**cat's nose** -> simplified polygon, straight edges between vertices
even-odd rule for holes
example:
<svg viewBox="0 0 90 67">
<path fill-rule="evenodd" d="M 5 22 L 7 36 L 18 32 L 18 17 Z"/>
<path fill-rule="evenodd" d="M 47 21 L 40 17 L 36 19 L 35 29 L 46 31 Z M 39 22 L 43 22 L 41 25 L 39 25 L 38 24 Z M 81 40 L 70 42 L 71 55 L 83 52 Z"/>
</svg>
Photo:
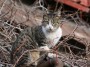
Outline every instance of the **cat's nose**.
<svg viewBox="0 0 90 67">
<path fill-rule="evenodd" d="M 52 32 L 54 29 L 54 27 L 50 25 L 49 28 Z"/>
<path fill-rule="evenodd" d="M 51 28 L 50 27 L 48 31 L 51 32 L 53 32 L 55 30 Z"/>
<path fill-rule="evenodd" d="M 53 31 L 53 28 L 51 28 L 48 30 Z"/>
</svg>

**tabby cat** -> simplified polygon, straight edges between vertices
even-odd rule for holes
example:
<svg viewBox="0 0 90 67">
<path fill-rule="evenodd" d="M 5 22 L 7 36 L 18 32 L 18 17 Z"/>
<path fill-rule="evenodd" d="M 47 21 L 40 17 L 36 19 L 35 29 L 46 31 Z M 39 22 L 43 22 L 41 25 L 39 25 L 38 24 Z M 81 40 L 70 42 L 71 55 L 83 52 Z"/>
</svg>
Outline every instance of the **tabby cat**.
<svg viewBox="0 0 90 67">
<path fill-rule="evenodd" d="M 31 28 L 32 27 L 28 27 L 21 32 L 17 37 L 16 41 L 13 43 L 12 48 L 11 57 L 11 61 L 14 65 L 18 59 L 24 52 L 24 51 L 36 48 L 45 49 L 43 50 L 48 50 L 54 46 L 58 43 L 60 38 L 61 38 L 62 34 L 62 30 L 60 26 L 60 16 L 58 16 L 58 14 L 51 11 L 50 12 L 44 15 L 43 17 L 42 24 L 40 26 L 36 26 Z M 30 59 L 31 57 L 29 53 L 31 52 L 27 53 L 26 52 L 26 56 L 25 54 L 23 59 L 20 59 L 20 64 L 19 63 L 19 61 L 17 65 L 18 67 L 21 67 L 19 66 L 18 65 L 22 64 L 26 63 L 25 64 L 30 62 L 31 60 Z M 49 55 L 52 57 L 50 53 Z M 29 66 L 29 65 L 30 64 L 26 65 Z"/>
<path fill-rule="evenodd" d="M 55 13 L 51 11 L 52 12 L 50 12 L 43 16 L 43 18 L 42 25 L 39 27 L 42 27 L 38 30 L 37 31 L 41 31 L 37 33 L 36 31 L 36 34 L 35 38 L 37 42 L 40 46 L 40 48 L 42 48 L 48 50 L 50 50 L 48 49 L 56 45 L 61 37 L 62 35 L 62 30 L 60 26 L 60 15 L 59 17 L 58 13 Z M 41 32 L 42 32 L 42 33 L 41 34 Z"/>
</svg>

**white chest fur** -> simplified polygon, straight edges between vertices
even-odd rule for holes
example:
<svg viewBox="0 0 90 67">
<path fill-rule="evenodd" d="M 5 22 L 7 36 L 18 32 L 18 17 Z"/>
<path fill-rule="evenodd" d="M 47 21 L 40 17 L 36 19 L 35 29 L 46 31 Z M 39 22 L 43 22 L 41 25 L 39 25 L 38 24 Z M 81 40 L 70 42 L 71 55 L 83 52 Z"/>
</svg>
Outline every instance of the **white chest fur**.
<svg viewBox="0 0 90 67">
<path fill-rule="evenodd" d="M 48 42 L 48 44 L 47 44 L 50 49 L 51 47 L 56 45 L 61 37 L 62 35 L 62 29 L 59 27 L 55 32 L 49 33 L 46 31 L 44 27 L 42 27 L 42 29 Z"/>
</svg>

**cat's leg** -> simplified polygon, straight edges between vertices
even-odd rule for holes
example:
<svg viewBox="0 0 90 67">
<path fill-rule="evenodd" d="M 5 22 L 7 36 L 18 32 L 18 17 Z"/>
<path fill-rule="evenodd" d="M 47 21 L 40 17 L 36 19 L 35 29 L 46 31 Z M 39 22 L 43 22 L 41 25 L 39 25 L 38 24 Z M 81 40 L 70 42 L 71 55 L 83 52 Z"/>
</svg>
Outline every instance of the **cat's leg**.
<svg viewBox="0 0 90 67">
<path fill-rule="evenodd" d="M 54 58 L 58 57 L 58 55 L 54 53 L 48 53 L 48 58 Z"/>
<path fill-rule="evenodd" d="M 58 57 L 58 55 L 54 53 L 48 53 L 47 57 L 49 58 L 53 58 Z M 50 51 L 50 48 L 47 46 L 42 46 L 39 48 L 46 51 Z"/>
<path fill-rule="evenodd" d="M 45 46 L 41 46 L 40 49 L 47 51 L 51 50 L 50 49 L 46 44 Z"/>
</svg>

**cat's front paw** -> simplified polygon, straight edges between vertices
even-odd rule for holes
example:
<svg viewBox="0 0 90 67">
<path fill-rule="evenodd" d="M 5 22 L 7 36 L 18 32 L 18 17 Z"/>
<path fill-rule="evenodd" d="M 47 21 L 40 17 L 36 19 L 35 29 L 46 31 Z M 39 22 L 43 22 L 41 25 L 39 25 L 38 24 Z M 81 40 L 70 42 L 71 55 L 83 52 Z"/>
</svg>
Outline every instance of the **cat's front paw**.
<svg viewBox="0 0 90 67">
<path fill-rule="evenodd" d="M 41 46 L 40 49 L 48 51 L 50 50 L 48 46 Z"/>
<path fill-rule="evenodd" d="M 58 55 L 54 53 L 48 53 L 48 57 L 50 58 L 54 58 L 58 57 Z"/>
</svg>

